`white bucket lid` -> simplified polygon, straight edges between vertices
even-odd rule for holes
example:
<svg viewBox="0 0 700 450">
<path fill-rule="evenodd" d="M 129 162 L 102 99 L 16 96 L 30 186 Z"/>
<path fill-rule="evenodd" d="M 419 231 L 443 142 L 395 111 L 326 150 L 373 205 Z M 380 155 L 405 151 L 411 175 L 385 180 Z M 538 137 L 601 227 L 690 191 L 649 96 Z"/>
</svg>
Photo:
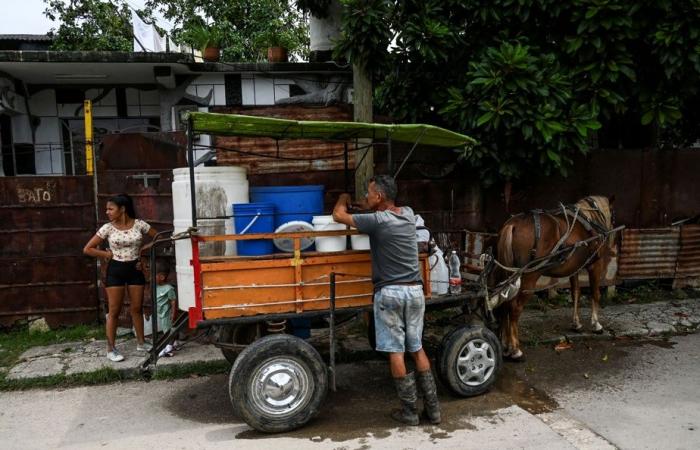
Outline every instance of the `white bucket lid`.
<svg viewBox="0 0 700 450">
<path fill-rule="evenodd" d="M 290 221 L 279 226 L 275 231 L 275 233 L 286 233 L 301 232 L 314 231 L 313 226 L 307 222 L 303 221 Z M 294 244 L 293 239 L 285 238 L 272 239 L 274 244 L 281 252 L 294 252 Z M 310 247 L 314 244 L 314 240 L 313 236 L 308 238 L 304 238 L 300 240 L 300 250 L 304 250 Z"/>
</svg>

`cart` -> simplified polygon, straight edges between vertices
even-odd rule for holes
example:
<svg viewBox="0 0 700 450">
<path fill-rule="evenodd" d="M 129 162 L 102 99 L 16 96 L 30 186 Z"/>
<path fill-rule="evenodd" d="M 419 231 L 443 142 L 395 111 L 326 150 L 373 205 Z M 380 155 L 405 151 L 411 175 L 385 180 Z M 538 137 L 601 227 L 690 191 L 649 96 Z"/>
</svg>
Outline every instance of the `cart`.
<svg viewBox="0 0 700 450">
<path fill-rule="evenodd" d="M 181 235 L 165 239 L 157 238 L 150 257 L 155 259 L 156 247 L 173 239 L 191 239 L 195 305 L 175 323 L 172 334 L 185 327 L 209 330 L 212 341 L 232 364 L 229 379 L 229 393 L 232 405 L 238 416 L 255 429 L 264 432 L 282 432 L 301 427 L 318 413 L 328 390 L 335 390 L 336 370 L 336 326 L 338 317 L 372 311 L 371 252 L 358 250 L 331 252 L 302 252 L 303 239 L 357 234 L 353 230 L 232 235 L 201 235 L 197 233 L 196 196 L 194 182 L 193 133 L 199 133 L 291 139 L 319 139 L 344 142 L 346 183 L 348 187 L 348 143 L 371 139 L 373 145 L 384 138 L 390 152 L 392 140 L 414 143 L 407 159 L 419 143 L 443 147 L 456 147 L 473 143 L 468 137 L 429 125 L 392 125 L 326 122 L 303 122 L 236 115 L 205 113 L 192 113 L 188 119 L 190 178 L 193 228 Z M 435 364 L 439 377 L 454 394 L 466 397 L 482 394 L 492 386 L 501 366 L 502 351 L 499 340 L 485 324 L 490 313 L 482 293 L 474 286 L 460 294 L 433 296 L 430 291 L 430 270 L 427 252 L 419 256 L 427 309 L 436 308 L 460 307 L 461 323 L 443 337 Z M 293 252 L 259 256 L 201 256 L 199 245 L 219 241 L 238 241 L 251 239 L 290 239 L 293 243 Z M 301 318 L 323 318 L 327 324 L 329 352 L 327 360 L 306 340 L 288 333 L 287 321 Z M 157 341 L 157 324 L 154 324 L 154 349 L 142 367 L 157 363 L 157 354 L 169 337 Z"/>
</svg>

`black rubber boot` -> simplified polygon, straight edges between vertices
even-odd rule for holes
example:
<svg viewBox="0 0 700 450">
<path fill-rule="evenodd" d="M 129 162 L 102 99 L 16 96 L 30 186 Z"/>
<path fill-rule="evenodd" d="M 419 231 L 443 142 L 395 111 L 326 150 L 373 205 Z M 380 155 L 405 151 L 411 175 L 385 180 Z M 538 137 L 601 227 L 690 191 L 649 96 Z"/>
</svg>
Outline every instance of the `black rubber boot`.
<svg viewBox="0 0 700 450">
<path fill-rule="evenodd" d="M 417 378 L 418 386 L 423 396 L 424 409 L 423 414 L 433 424 L 439 424 L 441 421 L 441 414 L 436 385 L 432 372 L 429 370 L 425 372 L 418 372 Z"/>
<path fill-rule="evenodd" d="M 394 381 L 398 396 L 401 402 L 402 408 L 397 410 L 392 411 L 391 416 L 394 420 L 405 424 L 414 426 L 419 424 L 419 418 L 416 405 L 417 399 L 417 390 L 415 377 L 413 373 L 409 373 L 405 377 L 399 378 L 394 378 Z"/>
</svg>

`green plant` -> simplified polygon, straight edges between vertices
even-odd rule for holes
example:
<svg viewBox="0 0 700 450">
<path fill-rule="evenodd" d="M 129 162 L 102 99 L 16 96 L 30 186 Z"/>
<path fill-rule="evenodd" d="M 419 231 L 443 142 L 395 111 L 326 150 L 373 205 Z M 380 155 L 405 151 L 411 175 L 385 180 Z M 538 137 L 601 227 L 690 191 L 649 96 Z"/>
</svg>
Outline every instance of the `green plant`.
<svg viewBox="0 0 700 450">
<path fill-rule="evenodd" d="M 266 26 L 255 36 L 254 43 L 261 51 L 265 51 L 269 48 L 274 47 L 279 47 L 293 50 L 297 44 L 298 39 L 294 30 L 286 27 L 281 19 L 276 19 L 264 25 Z"/>
<path fill-rule="evenodd" d="M 181 40 L 189 44 L 194 48 L 202 50 L 209 48 L 220 48 L 221 44 L 224 39 L 224 34 L 216 25 L 209 25 L 201 24 L 193 26 L 181 34 Z"/>
<path fill-rule="evenodd" d="M 479 179 L 488 183 L 523 180 L 542 175 L 571 173 L 573 159 L 597 144 L 604 148 L 661 146 L 675 148 L 686 146 L 698 139 L 700 88 L 700 9 L 697 2 L 674 2 L 670 0 L 573 0 L 567 3 L 555 0 L 340 0 L 344 7 L 342 34 L 335 50 L 353 63 L 364 64 L 374 80 L 376 113 L 393 117 L 398 122 L 427 122 L 459 130 L 483 142 L 465 154 L 464 170 L 478 169 Z"/>
</svg>

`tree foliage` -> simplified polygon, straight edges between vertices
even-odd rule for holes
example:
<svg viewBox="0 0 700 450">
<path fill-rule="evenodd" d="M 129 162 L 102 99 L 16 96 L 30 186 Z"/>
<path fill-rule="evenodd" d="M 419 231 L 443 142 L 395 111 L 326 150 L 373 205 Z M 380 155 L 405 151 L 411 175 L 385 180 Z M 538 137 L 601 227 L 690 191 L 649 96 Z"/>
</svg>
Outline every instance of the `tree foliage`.
<svg viewBox="0 0 700 450">
<path fill-rule="evenodd" d="M 465 152 L 466 161 L 481 170 L 487 182 L 518 179 L 534 173 L 567 173 L 574 155 L 587 152 L 596 129 L 604 137 L 617 132 L 615 124 L 627 123 L 635 134 L 647 134 L 655 140 L 646 145 L 686 145 L 698 138 L 700 73 L 700 0 L 573 0 L 566 2 L 547 0 L 341 0 L 345 6 L 342 40 L 336 49 L 353 59 L 367 60 L 375 78 L 375 102 L 379 111 L 401 121 L 426 121 L 457 129 L 478 138 L 481 143 Z"/>
<path fill-rule="evenodd" d="M 50 32 L 54 39 L 52 46 L 53 50 L 113 51 L 131 51 L 133 43 L 133 37 L 131 21 L 131 13 L 125 0 L 113 0 L 109 2 L 102 0 L 74 0 L 67 2 L 63 0 L 44 0 L 46 5 L 44 14 L 50 19 L 61 24 Z"/>
<path fill-rule="evenodd" d="M 285 44 L 291 56 L 302 57 L 308 53 L 308 25 L 302 13 L 287 0 L 238 0 L 234 1 L 212 0 L 150 0 L 146 3 L 148 13 L 159 11 L 174 24 L 173 36 L 175 40 L 186 41 L 192 30 L 206 23 L 222 35 L 222 59 L 226 61 L 256 61 L 264 58 L 268 45 L 279 43 Z"/>
</svg>

